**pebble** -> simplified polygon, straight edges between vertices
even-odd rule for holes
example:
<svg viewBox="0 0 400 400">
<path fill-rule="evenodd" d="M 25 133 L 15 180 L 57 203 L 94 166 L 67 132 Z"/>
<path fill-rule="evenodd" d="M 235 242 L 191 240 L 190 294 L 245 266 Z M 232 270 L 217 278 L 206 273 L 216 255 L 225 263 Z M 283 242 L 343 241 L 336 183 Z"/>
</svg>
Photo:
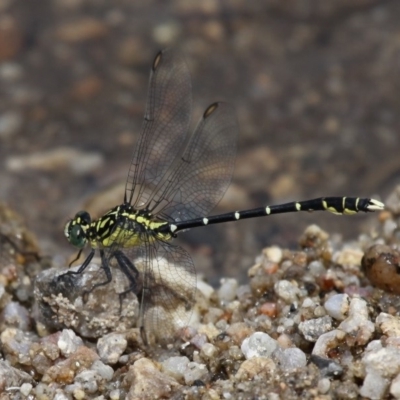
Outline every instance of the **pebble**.
<svg viewBox="0 0 400 400">
<path fill-rule="evenodd" d="M 317 386 L 319 393 L 324 394 L 328 393 L 329 390 L 331 386 L 330 380 L 327 378 L 323 378 L 319 380 Z"/>
<path fill-rule="evenodd" d="M 274 351 L 278 348 L 278 342 L 267 334 L 263 332 L 255 332 L 249 337 L 243 340 L 241 347 L 241 349 L 246 359 L 250 359 L 254 357 L 270 357 Z"/>
<path fill-rule="evenodd" d="M 19 303 L 12 301 L 5 306 L 0 315 L 0 323 L 4 330 L 4 326 L 10 327 L 14 327 L 23 331 L 27 331 L 31 328 L 31 323 L 30 314 L 26 308 Z"/>
<path fill-rule="evenodd" d="M 319 336 L 315 344 L 313 350 L 311 354 L 326 358 L 328 351 L 332 348 L 339 346 L 342 342 L 346 336 L 345 332 L 340 330 L 336 329 L 323 334 Z"/>
<path fill-rule="evenodd" d="M 326 357 L 322 357 L 313 354 L 310 358 L 310 361 L 318 367 L 322 376 L 327 377 L 332 377 L 336 378 L 342 375 L 344 370 L 342 366 L 338 363 Z"/>
<path fill-rule="evenodd" d="M 58 347 L 63 355 L 67 357 L 76 351 L 78 347 L 83 345 L 83 341 L 80 337 L 76 336 L 75 332 L 70 329 L 63 329 L 57 343 Z"/>
<path fill-rule="evenodd" d="M 264 248 L 262 251 L 263 257 L 264 255 L 267 259 L 267 260 L 272 262 L 278 264 L 282 261 L 283 252 L 281 248 L 277 246 L 272 246 L 270 247 Z"/>
<path fill-rule="evenodd" d="M 384 378 L 378 374 L 374 373 L 368 373 L 365 378 L 362 386 L 359 391 L 359 394 L 365 398 L 370 399 L 383 399 L 385 394 L 389 386 L 389 380 Z"/>
<path fill-rule="evenodd" d="M 208 373 L 208 371 L 206 365 L 204 364 L 199 363 L 195 362 L 189 362 L 189 364 L 187 364 L 187 368 L 185 372 L 184 373 L 184 378 L 186 385 L 187 385 L 191 386 L 195 380 L 202 380 Z"/>
<path fill-rule="evenodd" d="M 311 342 L 316 342 L 320 336 L 332 329 L 332 320 L 330 316 L 324 316 L 320 318 L 311 319 L 306 321 L 300 322 L 298 326 L 299 330 L 305 338 L 307 340 Z"/>
<path fill-rule="evenodd" d="M 288 348 L 281 351 L 275 352 L 275 359 L 278 360 L 282 370 L 286 372 L 290 372 L 305 367 L 307 363 L 307 359 L 305 353 L 301 349 L 297 348 Z"/>
<path fill-rule="evenodd" d="M 20 388 L 20 393 L 25 396 L 27 396 L 31 393 L 33 386 L 32 384 L 28 383 L 23 383 Z"/>
<path fill-rule="evenodd" d="M 239 285 L 238 284 L 237 280 L 232 278 L 224 278 L 220 280 L 221 285 L 218 291 L 218 296 L 221 302 L 229 302 L 233 301 L 236 297 L 237 290 Z"/>
<path fill-rule="evenodd" d="M 400 375 L 399 373 L 392 381 L 390 387 L 390 394 L 396 399 L 400 399 Z"/>
<path fill-rule="evenodd" d="M 329 316 L 337 320 L 341 321 L 345 319 L 348 314 L 349 309 L 350 297 L 346 294 L 335 294 L 326 301 L 324 305 L 326 311 Z"/>
<path fill-rule="evenodd" d="M 373 334 L 375 330 L 375 325 L 369 319 L 368 313 L 368 309 L 366 301 L 358 297 L 354 297 L 350 302 L 349 311 L 349 316 L 343 321 L 342 321 L 338 327 L 341 330 L 347 333 L 353 339 L 355 344 L 360 345 L 364 345 L 369 341 Z"/>
<path fill-rule="evenodd" d="M 100 358 L 104 363 L 109 364 L 116 364 L 121 356 L 124 352 L 127 346 L 127 340 L 123 334 L 115 333 L 110 333 L 98 339 L 97 344 L 97 348 Z"/>
<path fill-rule="evenodd" d="M 400 274 L 398 273 L 400 264 L 400 252 L 390 246 L 378 244 L 371 247 L 367 250 L 362 260 L 362 269 L 372 285 L 391 293 L 400 294 Z"/>
<path fill-rule="evenodd" d="M 389 337 L 399 338 L 400 336 L 400 320 L 399 316 L 395 316 L 385 313 L 381 312 L 376 319 L 375 322 L 382 332 L 384 334 Z"/>
<path fill-rule="evenodd" d="M 201 356 L 207 359 L 212 359 L 217 353 L 218 352 L 217 347 L 210 343 L 205 343 L 201 349 L 200 354 Z"/>
<path fill-rule="evenodd" d="M 400 349 L 392 346 L 382 347 L 381 343 L 377 340 L 369 343 L 361 360 L 366 369 L 367 373 L 371 373 L 378 374 L 385 378 L 392 378 L 400 373 Z"/>
<path fill-rule="evenodd" d="M 130 388 L 126 398 L 131 399 L 143 399 L 143 394 L 146 394 L 146 399 L 152 399 L 169 398 L 175 389 L 180 386 L 178 382 L 167 374 L 160 372 L 155 363 L 147 358 L 141 358 L 134 363 L 130 368 L 124 379 L 126 385 Z"/>
<path fill-rule="evenodd" d="M 240 381 L 240 380 L 245 381 L 254 379 L 256 376 L 261 379 L 269 377 L 275 372 L 276 366 L 273 360 L 269 358 L 263 357 L 255 357 L 244 361 L 240 366 L 235 376 L 236 379 Z"/>
<path fill-rule="evenodd" d="M 190 361 L 188 357 L 182 356 L 184 357 L 175 356 L 177 357 L 171 357 L 161 363 L 162 369 L 162 371 L 166 373 L 171 376 L 178 381 L 182 382 L 184 380 L 184 376 L 187 369 Z"/>
<path fill-rule="evenodd" d="M 277 282 L 276 282 L 274 286 L 275 293 L 283 300 L 288 304 L 292 304 L 298 300 L 299 289 L 298 289 L 297 285 L 294 284 L 287 280 L 281 280 Z"/>
<path fill-rule="evenodd" d="M 196 284 L 197 284 L 197 290 L 201 293 L 203 294 L 206 299 L 210 299 L 215 290 L 214 289 L 213 287 L 202 280 L 199 279 Z"/>
</svg>

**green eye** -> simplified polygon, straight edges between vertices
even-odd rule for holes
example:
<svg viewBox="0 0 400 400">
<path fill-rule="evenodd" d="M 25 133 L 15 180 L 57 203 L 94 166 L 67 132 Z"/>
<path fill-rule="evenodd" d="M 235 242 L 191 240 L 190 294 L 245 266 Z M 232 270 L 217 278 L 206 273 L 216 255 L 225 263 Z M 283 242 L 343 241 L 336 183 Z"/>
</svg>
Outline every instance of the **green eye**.
<svg viewBox="0 0 400 400">
<path fill-rule="evenodd" d="M 87 239 L 85 233 L 80 225 L 76 224 L 78 225 L 71 226 L 73 227 L 69 230 L 69 234 L 68 239 L 71 244 L 78 248 L 82 248 L 86 245 Z"/>
</svg>

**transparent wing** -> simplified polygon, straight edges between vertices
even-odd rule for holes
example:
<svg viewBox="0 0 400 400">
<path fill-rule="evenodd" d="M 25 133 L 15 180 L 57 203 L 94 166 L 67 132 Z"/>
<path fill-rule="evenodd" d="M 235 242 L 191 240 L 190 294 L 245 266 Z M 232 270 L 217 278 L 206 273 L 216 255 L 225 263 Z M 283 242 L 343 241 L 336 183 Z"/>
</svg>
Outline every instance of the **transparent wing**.
<svg viewBox="0 0 400 400">
<path fill-rule="evenodd" d="M 140 137 L 135 147 L 126 183 L 125 201 L 129 202 L 136 208 L 140 208 L 146 205 L 153 192 L 173 162 L 184 146 L 189 125 L 192 106 L 191 85 L 191 78 L 187 67 L 183 59 L 173 51 L 169 49 L 158 53 L 154 61 L 151 72 L 146 109 Z"/>
<path fill-rule="evenodd" d="M 222 197 L 230 183 L 233 172 L 238 132 L 238 126 L 233 106 L 220 102 L 211 105 L 205 112 L 182 155 L 174 164 L 166 175 L 160 188 L 152 199 L 150 209 L 154 209 L 155 213 L 159 213 L 168 220 L 180 221 L 208 215 Z"/>
<path fill-rule="evenodd" d="M 139 246 L 122 250 L 131 261 L 139 272 L 139 284 L 140 290 L 137 294 L 141 305 L 141 324 L 145 329 L 146 334 L 152 333 L 159 339 L 171 338 L 178 330 L 189 324 L 196 298 L 196 274 L 193 262 L 188 252 L 181 247 L 158 241 L 151 241 L 149 237 Z"/>
</svg>

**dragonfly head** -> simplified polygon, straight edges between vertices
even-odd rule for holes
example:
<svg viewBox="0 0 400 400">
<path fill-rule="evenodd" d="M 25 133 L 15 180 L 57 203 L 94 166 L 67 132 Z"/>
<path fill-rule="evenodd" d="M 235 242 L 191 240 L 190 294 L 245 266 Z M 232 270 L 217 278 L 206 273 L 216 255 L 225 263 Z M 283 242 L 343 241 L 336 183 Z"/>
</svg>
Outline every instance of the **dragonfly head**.
<svg viewBox="0 0 400 400">
<path fill-rule="evenodd" d="M 80 249 L 84 248 L 88 240 L 87 233 L 89 227 L 91 223 L 91 218 L 88 212 L 84 211 L 79 211 L 75 216 L 75 217 L 67 222 L 64 229 L 64 234 L 70 243 L 74 246 Z"/>
</svg>

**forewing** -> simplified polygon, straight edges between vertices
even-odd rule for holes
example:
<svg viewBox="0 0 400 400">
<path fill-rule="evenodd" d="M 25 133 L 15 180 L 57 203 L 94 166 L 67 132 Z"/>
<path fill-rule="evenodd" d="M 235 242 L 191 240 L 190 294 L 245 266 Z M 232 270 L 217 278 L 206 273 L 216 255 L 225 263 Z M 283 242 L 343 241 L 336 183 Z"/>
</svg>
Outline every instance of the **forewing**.
<svg viewBox="0 0 400 400">
<path fill-rule="evenodd" d="M 219 102 L 211 105 L 205 112 L 181 157 L 172 168 L 168 177 L 163 183 L 162 189 L 158 191 L 154 201 L 161 210 L 162 215 L 169 220 L 180 221 L 208 215 L 221 199 L 230 183 L 234 168 L 234 162 L 236 154 L 236 148 L 238 133 L 238 125 L 233 107 L 227 103 Z"/>
<path fill-rule="evenodd" d="M 140 137 L 135 147 L 126 183 L 126 200 L 136 208 L 144 207 L 178 154 L 183 151 L 189 124 L 192 106 L 191 81 L 189 71 L 182 57 L 172 50 L 168 49 L 159 53 L 155 59 L 151 72 L 146 109 Z"/>
</svg>

